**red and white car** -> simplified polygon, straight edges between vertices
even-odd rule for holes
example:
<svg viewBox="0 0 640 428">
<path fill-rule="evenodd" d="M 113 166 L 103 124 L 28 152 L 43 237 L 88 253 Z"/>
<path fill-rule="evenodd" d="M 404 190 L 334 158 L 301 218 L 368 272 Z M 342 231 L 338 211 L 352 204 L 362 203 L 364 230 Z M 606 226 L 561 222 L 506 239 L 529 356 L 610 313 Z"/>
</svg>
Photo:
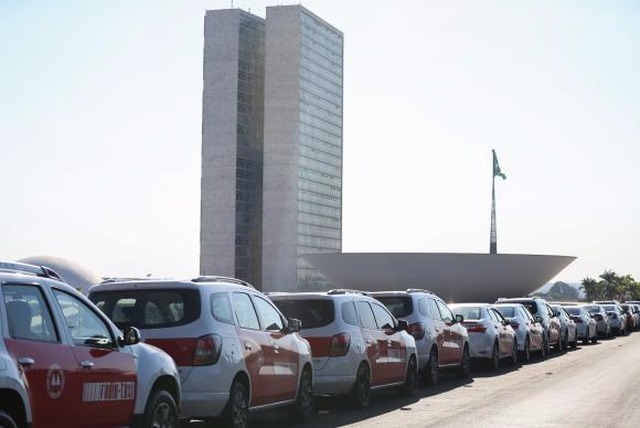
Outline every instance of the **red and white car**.
<svg viewBox="0 0 640 428">
<path fill-rule="evenodd" d="M 417 358 L 415 340 L 405 330 L 407 326 L 405 321 L 397 321 L 381 303 L 363 293 L 346 290 L 334 290 L 326 292 L 269 293 L 269 296 L 285 315 L 300 319 L 302 324 L 301 335 L 311 343 L 315 375 L 315 391 L 317 395 L 349 395 L 356 408 L 369 405 L 371 389 L 398 387 L 402 392 L 410 394 L 415 390 L 417 378 Z"/>
<path fill-rule="evenodd" d="M 0 262 L 0 427 L 91 427 L 95 426 L 178 427 L 181 390 L 177 369 L 170 356 L 156 348 L 140 343 L 140 333 L 134 328 L 125 329 L 124 335 L 86 298 L 67 284 L 51 269 L 25 264 Z"/>
<path fill-rule="evenodd" d="M 122 329 L 134 325 L 139 328 L 146 342 L 164 350 L 174 358 L 180 373 L 183 394 L 182 417 L 201 419 L 224 418 L 229 426 L 247 427 L 248 412 L 280 406 L 291 406 L 293 417 L 302 421 L 309 419 L 315 412 L 313 397 L 313 369 L 309 343 L 298 334 L 300 322 L 294 319 L 286 319 L 266 296 L 247 283 L 233 278 L 217 277 L 201 277 L 190 280 L 145 280 L 107 281 L 90 289 L 89 298 Z"/>
</svg>

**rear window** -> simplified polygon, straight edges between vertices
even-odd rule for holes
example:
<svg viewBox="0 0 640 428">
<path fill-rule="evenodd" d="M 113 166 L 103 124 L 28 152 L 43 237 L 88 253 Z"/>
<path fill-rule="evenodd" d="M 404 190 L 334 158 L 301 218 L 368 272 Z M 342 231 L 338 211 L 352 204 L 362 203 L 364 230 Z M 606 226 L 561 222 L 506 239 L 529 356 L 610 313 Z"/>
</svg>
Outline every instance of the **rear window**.
<svg viewBox="0 0 640 428">
<path fill-rule="evenodd" d="M 600 308 L 597 306 L 585 306 L 585 309 L 590 313 L 598 313 L 600 312 Z"/>
<path fill-rule="evenodd" d="M 273 302 L 284 315 L 288 318 L 295 318 L 300 320 L 302 324 L 301 329 L 306 329 L 319 328 L 328 325 L 334 321 L 335 315 L 334 305 L 332 300 L 324 299 L 298 300 L 286 300 L 273 300 Z"/>
<path fill-rule="evenodd" d="M 454 313 L 463 315 L 464 320 L 477 320 L 481 319 L 481 308 L 477 307 L 455 307 L 453 309 Z"/>
<path fill-rule="evenodd" d="M 172 327 L 188 324 L 199 318 L 200 314 L 200 301 L 198 291 L 189 289 L 163 289 L 161 290 L 132 290 L 102 291 L 91 293 L 89 297 L 121 330 L 131 325 L 143 329 Z"/>
<path fill-rule="evenodd" d="M 580 315 L 581 313 L 580 308 L 572 307 L 565 307 L 565 309 L 569 314 L 574 315 Z"/>
<path fill-rule="evenodd" d="M 499 306 L 495 308 L 503 315 L 503 316 L 508 318 L 512 318 L 516 316 L 516 311 L 515 307 L 501 307 Z"/>
<path fill-rule="evenodd" d="M 407 296 L 375 296 L 376 299 L 383 303 L 393 316 L 397 318 L 401 318 L 409 316 L 413 311 L 413 302 L 411 297 Z"/>
</svg>

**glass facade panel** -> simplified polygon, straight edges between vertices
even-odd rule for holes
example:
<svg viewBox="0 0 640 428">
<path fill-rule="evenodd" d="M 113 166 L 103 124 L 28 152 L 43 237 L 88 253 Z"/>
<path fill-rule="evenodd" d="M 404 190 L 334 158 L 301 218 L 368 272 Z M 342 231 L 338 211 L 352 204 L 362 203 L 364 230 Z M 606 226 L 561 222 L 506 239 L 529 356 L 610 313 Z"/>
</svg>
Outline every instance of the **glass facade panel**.
<svg viewBox="0 0 640 428">
<path fill-rule="evenodd" d="M 240 19 L 239 36 L 238 84 L 237 103 L 237 138 L 236 183 L 235 277 L 257 284 L 261 283 L 262 197 L 264 89 L 264 40 L 265 30 L 263 21 L 252 16 L 243 14 Z"/>
<path fill-rule="evenodd" d="M 302 17 L 301 42 L 300 95 L 300 133 L 298 165 L 299 169 L 298 204 L 298 254 L 337 252 L 341 251 L 342 191 L 342 140 L 343 42 L 342 35 L 311 15 L 303 12 Z M 307 284 L 321 285 L 324 279 L 305 261 L 301 258 L 298 262 L 298 282 L 301 287 Z"/>
</svg>

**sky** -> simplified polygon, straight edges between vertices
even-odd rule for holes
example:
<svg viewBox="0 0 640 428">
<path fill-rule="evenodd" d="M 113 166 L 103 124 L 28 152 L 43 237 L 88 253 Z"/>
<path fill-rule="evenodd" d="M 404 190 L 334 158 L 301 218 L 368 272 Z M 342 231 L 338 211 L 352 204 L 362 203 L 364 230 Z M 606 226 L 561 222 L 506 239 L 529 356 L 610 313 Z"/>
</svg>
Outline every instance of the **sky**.
<svg viewBox="0 0 640 428">
<path fill-rule="evenodd" d="M 574 255 L 578 259 L 553 279 L 574 282 L 610 269 L 640 279 L 640 78 L 640 3 L 636 1 L 310 0 L 301 4 L 344 32 L 344 107 L 343 252 L 489 252 L 492 168 L 491 149 L 495 149 L 506 180 L 496 178 L 498 253 Z M 204 10 L 237 7 L 264 17 L 266 5 L 291 4 L 262 1 L 172 0 L 0 0 L 0 259 L 12 260 L 39 255 L 63 256 L 105 276 L 194 277 L 199 267 L 200 174 L 203 26 Z"/>
</svg>

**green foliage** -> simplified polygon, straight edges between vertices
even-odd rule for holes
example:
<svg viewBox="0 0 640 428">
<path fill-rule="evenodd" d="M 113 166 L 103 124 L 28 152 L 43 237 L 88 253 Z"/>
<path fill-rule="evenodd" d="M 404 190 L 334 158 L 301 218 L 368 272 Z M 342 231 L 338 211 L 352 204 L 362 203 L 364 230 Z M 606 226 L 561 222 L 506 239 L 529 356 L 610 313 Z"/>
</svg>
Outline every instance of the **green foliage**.
<svg viewBox="0 0 640 428">
<path fill-rule="evenodd" d="M 634 278 L 630 275 L 625 275 L 621 276 L 611 270 L 606 270 L 598 276 L 599 281 L 591 277 L 587 277 L 583 279 L 580 287 L 586 295 L 586 300 L 618 300 L 622 302 L 629 300 L 640 300 L 640 283 L 636 282 Z"/>
</svg>

